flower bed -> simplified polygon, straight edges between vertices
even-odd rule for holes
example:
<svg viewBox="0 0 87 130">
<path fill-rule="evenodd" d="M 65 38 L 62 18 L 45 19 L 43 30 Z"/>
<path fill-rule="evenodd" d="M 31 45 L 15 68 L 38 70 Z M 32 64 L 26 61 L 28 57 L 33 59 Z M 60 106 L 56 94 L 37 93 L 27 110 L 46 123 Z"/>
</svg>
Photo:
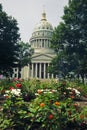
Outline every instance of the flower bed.
<svg viewBox="0 0 87 130">
<path fill-rule="evenodd" d="M 75 84 L 72 84 L 64 81 L 62 82 L 56 83 L 53 81 L 42 83 L 44 82 L 36 81 L 22 81 L 16 80 L 9 82 L 8 88 L 5 86 L 1 87 L 1 96 L 4 97 L 5 100 L 4 101 L 1 105 L 0 112 L 1 110 L 0 117 L 0 129 L 3 130 L 29 130 L 45 130 L 43 129 L 50 130 L 87 130 L 87 107 L 86 105 L 83 109 L 78 103 L 79 102 L 75 102 L 75 99 L 79 99 L 77 100 L 81 99 L 81 92 L 78 91 L 78 88 L 75 88 Z"/>
</svg>

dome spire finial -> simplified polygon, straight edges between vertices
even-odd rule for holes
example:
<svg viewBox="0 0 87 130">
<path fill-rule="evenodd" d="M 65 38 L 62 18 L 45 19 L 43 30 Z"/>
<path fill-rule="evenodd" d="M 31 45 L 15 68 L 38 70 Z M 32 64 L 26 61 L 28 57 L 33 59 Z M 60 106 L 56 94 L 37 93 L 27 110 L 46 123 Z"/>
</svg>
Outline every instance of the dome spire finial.
<svg viewBox="0 0 87 130">
<path fill-rule="evenodd" d="M 46 21 L 46 17 L 45 8 L 44 10 L 45 6 L 43 4 L 42 16 L 41 21 L 44 21 L 42 20 Z"/>
</svg>

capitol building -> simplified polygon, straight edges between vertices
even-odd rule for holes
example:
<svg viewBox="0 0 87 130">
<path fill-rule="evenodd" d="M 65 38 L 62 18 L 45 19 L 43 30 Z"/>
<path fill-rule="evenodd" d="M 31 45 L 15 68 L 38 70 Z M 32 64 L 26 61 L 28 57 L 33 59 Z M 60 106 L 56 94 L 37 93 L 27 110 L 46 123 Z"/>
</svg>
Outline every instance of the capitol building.
<svg viewBox="0 0 87 130">
<path fill-rule="evenodd" d="M 46 79 L 55 78 L 55 75 L 51 74 L 49 74 L 47 70 L 49 70 L 46 68 L 48 68 L 51 61 L 55 56 L 55 54 L 54 50 L 50 48 L 52 35 L 53 31 L 53 27 L 52 26 L 47 20 L 45 11 L 43 10 L 41 15 L 41 19 L 39 23 L 35 26 L 33 31 L 32 34 L 32 35 L 29 42 L 31 46 L 34 50 L 34 54 L 32 55 L 31 64 L 22 68 L 21 73 L 21 78 L 26 79 L 35 78 L 42 79 Z M 16 69 L 14 69 L 14 73 L 13 77 L 16 78 L 18 77 L 18 70 Z"/>
</svg>

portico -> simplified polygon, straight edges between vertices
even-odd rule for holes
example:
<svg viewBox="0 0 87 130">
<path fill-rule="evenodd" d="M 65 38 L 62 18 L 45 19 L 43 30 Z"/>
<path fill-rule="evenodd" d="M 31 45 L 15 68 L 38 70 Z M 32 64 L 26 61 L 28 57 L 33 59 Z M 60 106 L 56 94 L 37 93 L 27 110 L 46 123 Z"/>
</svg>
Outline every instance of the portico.
<svg viewBox="0 0 87 130">
<path fill-rule="evenodd" d="M 30 72 L 30 76 L 31 78 L 35 78 L 46 79 L 53 78 L 53 75 L 50 75 L 47 70 L 47 69 L 49 65 L 49 63 L 32 63 L 31 66 Z"/>
</svg>

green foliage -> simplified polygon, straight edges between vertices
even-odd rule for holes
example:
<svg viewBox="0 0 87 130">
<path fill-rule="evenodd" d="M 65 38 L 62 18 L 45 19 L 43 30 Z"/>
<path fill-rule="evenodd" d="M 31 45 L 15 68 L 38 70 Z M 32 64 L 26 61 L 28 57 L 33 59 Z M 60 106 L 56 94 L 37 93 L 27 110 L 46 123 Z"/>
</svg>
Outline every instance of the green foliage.
<svg viewBox="0 0 87 130">
<path fill-rule="evenodd" d="M 33 50 L 29 44 L 30 43 L 24 43 L 22 40 L 19 44 L 19 48 L 18 57 L 17 68 L 18 66 L 18 78 L 22 77 L 20 75 L 21 68 L 30 64 L 31 62 L 31 57 L 33 53 Z"/>
<path fill-rule="evenodd" d="M 70 73 L 73 72 L 77 75 L 80 75 L 82 78 L 84 83 L 84 78 L 87 73 L 87 38 L 87 19 L 86 15 L 87 13 L 87 1 L 79 0 L 78 1 L 74 0 L 70 0 L 69 3 L 69 5 L 64 8 L 64 14 L 62 18 L 63 20 L 64 21 L 60 23 L 59 26 L 56 27 L 53 33 L 52 43 L 52 47 L 54 48 L 57 53 L 57 58 L 54 59 L 52 63 L 52 67 L 55 67 L 50 69 L 53 73 L 54 71 L 55 70 L 58 74 L 58 72 L 65 76 Z M 55 64 L 53 63 L 54 61 L 55 59 Z"/>
<path fill-rule="evenodd" d="M 19 53 L 19 60 L 18 65 L 21 67 L 23 67 L 29 64 L 31 60 L 31 55 L 33 54 L 33 50 L 29 44 L 30 43 L 24 43 L 23 41 L 19 43 L 20 47 L 19 50 L 20 48 Z"/>
<path fill-rule="evenodd" d="M 18 25 L 16 20 L 10 16 L 7 15 L 6 12 L 5 13 L 2 9 L 2 5 L 0 3 L 0 74 L 3 74 L 7 76 L 11 73 L 12 73 L 12 69 L 15 65 L 15 62 L 17 62 L 17 58 L 19 49 L 18 40 L 19 42 L 19 29 L 17 25 Z"/>
<path fill-rule="evenodd" d="M 9 87 L 13 86 L 14 88 L 15 84 L 16 83 L 12 83 L 14 82 L 8 79 L 4 79 L 0 81 L 0 87 L 2 90 L 6 90 L 10 88 Z"/>
<path fill-rule="evenodd" d="M 28 104 L 26 104 L 22 98 L 12 96 L 6 100 L 3 106 L 3 113 L 1 114 L 1 118 L 0 123 L 0 125 L 1 123 L 0 128 L 4 129 L 2 128 L 6 127 L 6 129 L 10 129 L 12 128 L 16 129 L 16 128 L 18 129 L 20 125 L 21 130 L 22 129 L 25 127 L 26 129 L 26 127 L 29 122 L 28 112 L 29 112 L 28 108 Z M 9 121 L 8 122 L 8 123 L 5 122 Z"/>
</svg>

